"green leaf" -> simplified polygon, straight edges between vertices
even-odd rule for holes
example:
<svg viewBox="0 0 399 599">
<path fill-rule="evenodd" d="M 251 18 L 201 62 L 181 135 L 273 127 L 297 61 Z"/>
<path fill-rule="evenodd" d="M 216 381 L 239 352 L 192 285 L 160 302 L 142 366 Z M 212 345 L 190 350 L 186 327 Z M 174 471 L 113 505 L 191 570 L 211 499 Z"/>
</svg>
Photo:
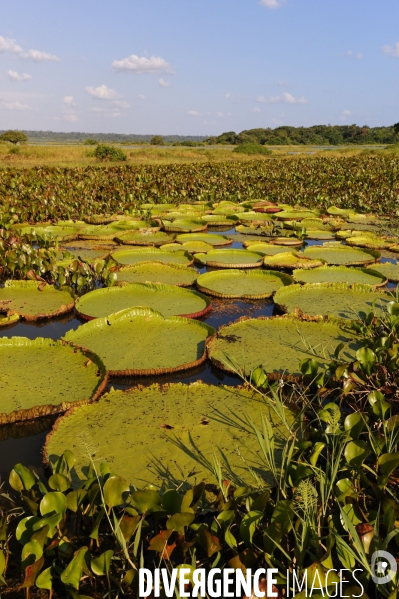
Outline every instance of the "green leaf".
<svg viewBox="0 0 399 599">
<path fill-rule="evenodd" d="M 45 517 L 51 516 L 55 513 L 63 516 L 67 508 L 67 501 L 65 496 L 63 493 L 56 491 L 45 494 L 40 503 L 40 513 Z"/>
<path fill-rule="evenodd" d="M 399 467 L 399 451 L 394 453 L 387 453 L 383 454 L 379 457 L 377 462 L 379 471 L 380 474 L 384 476 L 389 476 L 395 469 Z"/>
<path fill-rule="evenodd" d="M 163 494 L 162 499 L 162 505 L 168 514 L 172 515 L 181 511 L 182 501 L 183 497 L 177 491 L 173 489 L 169 489 Z"/>
<path fill-rule="evenodd" d="M 359 412 L 354 413 L 350 414 L 345 418 L 344 424 L 344 428 L 349 434 L 352 439 L 357 440 L 364 429 L 368 420 L 367 416 Z"/>
<path fill-rule="evenodd" d="M 67 504 L 67 508 L 75 513 L 79 510 L 82 503 L 87 495 L 87 491 L 83 489 L 77 489 L 72 491 L 66 496 Z"/>
<path fill-rule="evenodd" d="M 6 582 L 3 576 L 5 569 L 6 562 L 4 553 L 1 549 L 0 551 L 0 586 L 5 586 L 6 584 Z"/>
<path fill-rule="evenodd" d="M 22 550 L 21 557 L 21 562 L 23 569 L 32 564 L 41 558 L 43 554 L 43 549 L 40 543 L 36 540 L 32 540 L 25 544 Z"/>
<path fill-rule="evenodd" d="M 117 476 L 113 476 L 108 478 L 105 484 L 103 489 L 104 499 L 107 506 L 111 508 L 124 504 L 127 500 L 130 487 L 129 483 L 124 478 Z"/>
<path fill-rule="evenodd" d="M 152 510 L 157 507 L 161 507 L 161 498 L 158 492 L 150 490 L 145 491 L 137 491 L 133 492 L 130 496 L 131 503 L 142 513 L 146 513 L 147 511 Z"/>
<path fill-rule="evenodd" d="M 222 548 L 217 537 L 213 535 L 203 526 L 200 530 L 198 536 L 198 540 L 200 545 L 205 551 L 208 558 L 209 558 L 215 553 L 221 550 Z"/>
<path fill-rule="evenodd" d="M 356 468 L 360 468 L 365 460 L 371 453 L 371 448 L 369 444 L 364 441 L 359 440 L 355 441 L 352 441 L 347 444 L 344 452 L 345 458 L 347 462 L 351 467 Z"/>
<path fill-rule="evenodd" d="M 70 480 L 65 476 L 61 474 L 56 473 L 51 476 L 48 481 L 49 487 L 54 490 L 57 491 L 63 492 L 67 491 L 70 486 Z"/>
<path fill-rule="evenodd" d="M 34 586 L 37 576 L 43 566 L 45 561 L 43 557 L 41 557 L 35 562 L 25 567 L 25 579 L 21 587 L 24 588 L 29 588 Z"/>
<path fill-rule="evenodd" d="M 172 516 L 167 520 L 166 525 L 167 530 L 175 530 L 179 532 L 184 533 L 184 528 L 190 525 L 194 521 L 195 517 L 195 513 L 177 513 Z"/>
<path fill-rule="evenodd" d="M 10 474 L 9 481 L 11 487 L 15 490 L 20 492 L 23 490 L 29 490 L 33 487 L 36 482 L 36 480 L 32 472 L 27 468 L 21 464 L 17 464 L 13 469 Z"/>
<path fill-rule="evenodd" d="M 35 531 L 34 526 L 41 519 L 35 516 L 31 516 L 22 519 L 18 524 L 16 531 L 16 537 L 19 542 L 24 545 L 30 540 Z"/>
<path fill-rule="evenodd" d="M 91 569 L 95 575 L 100 576 L 108 575 L 109 569 L 110 569 L 111 559 L 114 554 L 114 550 L 107 550 L 98 557 L 91 559 Z"/>
<path fill-rule="evenodd" d="M 86 547 L 82 547 L 76 552 L 74 557 L 68 565 L 63 571 L 60 576 L 61 581 L 66 585 L 71 586 L 78 591 L 81 578 L 82 577 L 83 565 L 88 548 Z"/>
<path fill-rule="evenodd" d="M 38 588 L 43 589 L 51 590 L 52 588 L 53 578 L 52 571 L 52 567 L 50 567 L 42 571 L 36 579 L 35 584 Z"/>
<path fill-rule="evenodd" d="M 255 511 L 249 511 L 244 517 L 241 522 L 240 527 L 240 535 L 247 547 L 251 547 L 252 543 L 253 536 L 256 530 L 257 525 L 259 524 L 263 517 L 263 513 Z"/>
</svg>

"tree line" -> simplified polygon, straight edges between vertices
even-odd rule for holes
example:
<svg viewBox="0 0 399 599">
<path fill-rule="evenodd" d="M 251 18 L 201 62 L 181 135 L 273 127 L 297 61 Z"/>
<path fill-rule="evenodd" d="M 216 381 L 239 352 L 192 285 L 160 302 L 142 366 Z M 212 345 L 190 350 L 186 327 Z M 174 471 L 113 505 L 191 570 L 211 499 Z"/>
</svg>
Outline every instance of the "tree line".
<svg viewBox="0 0 399 599">
<path fill-rule="evenodd" d="M 274 129 L 270 128 L 261 128 L 245 130 L 240 133 L 226 132 L 218 136 L 206 138 L 208 144 L 220 144 L 237 145 L 245 143 L 251 143 L 265 145 L 336 145 L 353 144 L 357 145 L 378 144 L 390 144 L 399 142 L 399 123 L 388 127 L 374 127 L 351 125 L 318 125 L 310 127 L 301 127 L 281 126 Z"/>
</svg>

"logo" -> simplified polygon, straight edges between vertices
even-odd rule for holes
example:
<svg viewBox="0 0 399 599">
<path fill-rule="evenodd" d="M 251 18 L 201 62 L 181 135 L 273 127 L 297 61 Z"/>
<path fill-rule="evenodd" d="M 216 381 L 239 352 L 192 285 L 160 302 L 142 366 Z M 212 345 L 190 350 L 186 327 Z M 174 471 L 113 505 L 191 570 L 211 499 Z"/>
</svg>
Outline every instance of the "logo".
<svg viewBox="0 0 399 599">
<path fill-rule="evenodd" d="M 374 583 L 380 585 L 385 584 L 390 582 L 394 579 L 397 572 L 398 566 L 396 561 L 393 555 L 385 551 L 380 550 L 373 553 L 371 560 L 371 565 L 372 579 Z"/>
</svg>

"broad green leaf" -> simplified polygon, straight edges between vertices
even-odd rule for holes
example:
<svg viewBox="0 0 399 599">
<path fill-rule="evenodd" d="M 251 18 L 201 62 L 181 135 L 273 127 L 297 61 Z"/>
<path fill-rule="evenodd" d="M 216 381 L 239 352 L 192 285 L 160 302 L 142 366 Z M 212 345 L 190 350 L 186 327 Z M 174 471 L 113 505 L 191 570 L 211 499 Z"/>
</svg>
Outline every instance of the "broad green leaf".
<svg viewBox="0 0 399 599">
<path fill-rule="evenodd" d="M 369 444 L 364 441 L 358 440 L 356 441 L 352 441 L 347 444 L 345 448 L 344 455 L 347 462 L 351 467 L 356 468 L 360 468 L 365 460 L 369 456 L 371 452 L 371 448 Z"/>
<path fill-rule="evenodd" d="M 108 574 L 110 567 L 112 557 L 114 554 L 114 550 L 108 550 L 104 552 L 98 557 L 91 559 L 91 568 L 94 574 L 98 576 L 104 576 Z"/>
<path fill-rule="evenodd" d="M 107 479 L 104 486 L 103 490 L 104 498 L 106 505 L 111 508 L 116 506 L 121 505 L 127 500 L 130 487 L 129 483 L 121 477 L 118 476 L 114 476 Z"/>
<path fill-rule="evenodd" d="M 72 587 L 78 590 L 81 578 L 82 577 L 83 565 L 88 548 L 86 547 L 82 547 L 76 552 L 74 557 L 68 565 L 63 571 L 60 576 L 61 580 L 64 584 Z"/>
</svg>

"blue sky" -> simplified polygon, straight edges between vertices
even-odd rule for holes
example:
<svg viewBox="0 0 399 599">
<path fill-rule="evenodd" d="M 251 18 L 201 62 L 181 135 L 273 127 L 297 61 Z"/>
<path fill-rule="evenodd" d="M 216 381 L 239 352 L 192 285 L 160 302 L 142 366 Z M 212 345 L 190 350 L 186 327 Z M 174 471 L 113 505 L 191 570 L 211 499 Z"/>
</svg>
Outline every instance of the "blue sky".
<svg viewBox="0 0 399 599">
<path fill-rule="evenodd" d="M 399 121 L 399 0 L 206 0 L 0 0 L 0 129 L 11 128 L 42 130 L 197 135 L 218 134 L 225 131 L 284 125 L 347 124 L 389 125 Z"/>
</svg>

